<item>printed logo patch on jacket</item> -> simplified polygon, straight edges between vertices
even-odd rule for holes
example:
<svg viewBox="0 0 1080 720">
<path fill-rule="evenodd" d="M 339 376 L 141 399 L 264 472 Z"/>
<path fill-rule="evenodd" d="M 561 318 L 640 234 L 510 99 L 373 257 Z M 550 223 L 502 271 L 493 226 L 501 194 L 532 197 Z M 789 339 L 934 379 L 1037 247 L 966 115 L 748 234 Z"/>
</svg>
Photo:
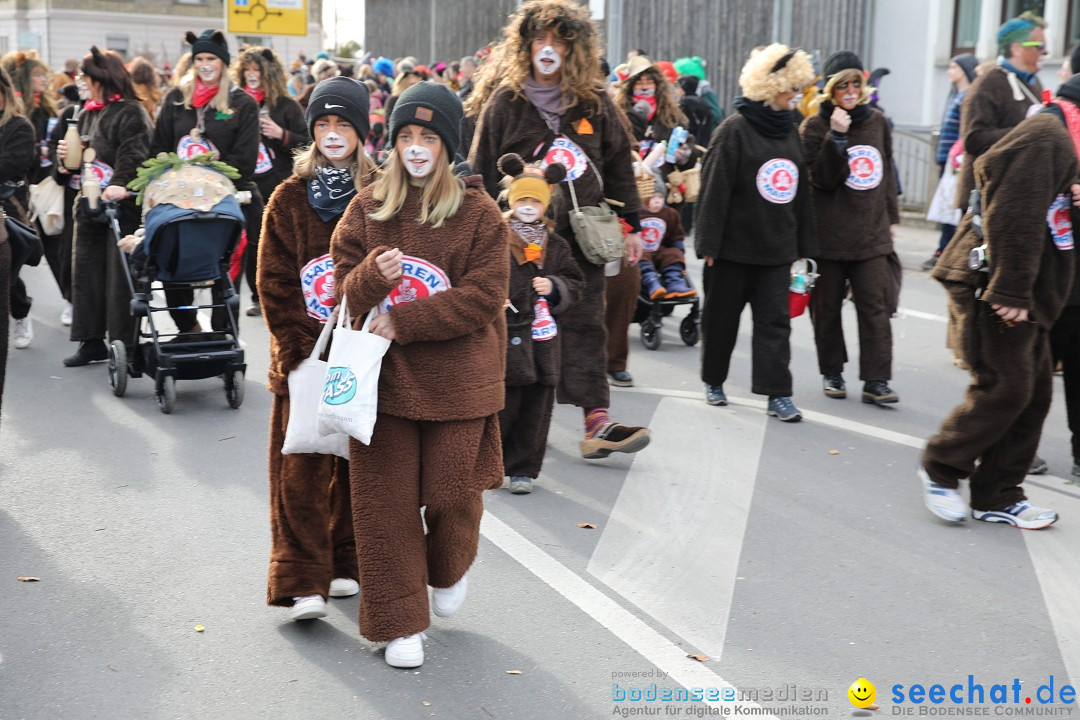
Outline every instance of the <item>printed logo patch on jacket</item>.
<svg viewBox="0 0 1080 720">
<path fill-rule="evenodd" d="M 1059 194 L 1052 203 L 1047 213 L 1047 224 L 1056 247 L 1061 251 L 1074 250 L 1074 243 L 1071 219 L 1071 206 L 1070 199 L 1064 194 Z"/>
<path fill-rule="evenodd" d="M 857 190 L 870 190 L 879 186 L 883 178 L 884 166 L 881 154 L 875 147 L 867 145 L 857 145 L 847 149 L 850 171 L 849 176 L 845 183 L 847 187 Z"/>
<path fill-rule="evenodd" d="M 331 254 L 327 254 L 309 261 L 300 271 L 301 283 L 307 314 L 323 323 L 327 322 L 335 305 L 335 279 Z"/>
<path fill-rule="evenodd" d="M 564 136 L 559 136 L 552 143 L 541 163 L 542 170 L 552 163 L 562 163 L 568 172 L 564 181 L 571 180 L 575 181 L 583 175 L 588 167 L 588 160 L 584 151 L 580 146 Z"/>
<path fill-rule="evenodd" d="M 558 332 L 556 323 L 550 312 L 549 305 L 545 297 L 540 297 L 534 305 L 534 318 L 531 328 L 531 333 L 533 341 L 546 341 L 556 337 Z"/>
<path fill-rule="evenodd" d="M 776 158 L 768 161 L 762 165 L 757 174 L 756 181 L 758 191 L 767 201 L 777 204 L 787 204 L 793 200 L 797 192 L 799 175 L 798 169 L 794 162 L 785 158 Z"/>
<path fill-rule="evenodd" d="M 185 135 L 180 140 L 177 147 L 177 153 L 180 158 L 186 160 L 200 155 L 217 152 L 216 148 L 210 140 L 203 138 L 197 140 L 190 135 Z"/>
<path fill-rule="evenodd" d="M 84 170 L 80 177 L 80 181 L 91 183 L 95 181 L 100 185 L 102 189 L 106 188 L 114 174 L 114 169 L 106 163 L 96 160 L 95 159 L 87 170 L 84 165 Z"/>
<path fill-rule="evenodd" d="M 266 147 L 264 143 L 260 142 L 258 148 L 257 159 L 254 174 L 258 175 L 268 173 L 273 167 L 274 154 Z"/>
<path fill-rule="evenodd" d="M 641 237 L 643 245 L 643 249 L 647 252 L 654 252 L 659 248 L 662 240 L 666 232 L 667 226 L 666 222 L 662 219 L 658 217 L 650 217 L 646 218 L 642 218 L 640 222 L 642 228 Z"/>
<path fill-rule="evenodd" d="M 387 313 L 393 306 L 432 296 L 451 288 L 450 282 L 444 271 L 437 266 L 421 258 L 406 255 L 402 257 L 403 275 L 399 284 L 377 307 L 378 313 Z"/>
</svg>

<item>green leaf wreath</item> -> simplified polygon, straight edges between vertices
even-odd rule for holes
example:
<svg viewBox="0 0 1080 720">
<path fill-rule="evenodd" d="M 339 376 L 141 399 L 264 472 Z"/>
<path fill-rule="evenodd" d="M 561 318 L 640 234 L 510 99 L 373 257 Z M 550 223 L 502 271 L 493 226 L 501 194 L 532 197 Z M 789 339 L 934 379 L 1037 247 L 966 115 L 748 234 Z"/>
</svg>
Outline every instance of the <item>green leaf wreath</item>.
<svg viewBox="0 0 1080 720">
<path fill-rule="evenodd" d="M 240 174 L 235 168 L 219 159 L 216 153 L 205 153 L 186 159 L 181 158 L 176 152 L 170 153 L 159 153 L 156 157 L 147 159 L 137 171 L 137 177 L 127 185 L 128 189 L 137 193 L 136 203 L 141 206 L 147 186 L 165 172 L 187 165 L 198 165 L 217 171 L 232 180 L 240 179 Z"/>
</svg>

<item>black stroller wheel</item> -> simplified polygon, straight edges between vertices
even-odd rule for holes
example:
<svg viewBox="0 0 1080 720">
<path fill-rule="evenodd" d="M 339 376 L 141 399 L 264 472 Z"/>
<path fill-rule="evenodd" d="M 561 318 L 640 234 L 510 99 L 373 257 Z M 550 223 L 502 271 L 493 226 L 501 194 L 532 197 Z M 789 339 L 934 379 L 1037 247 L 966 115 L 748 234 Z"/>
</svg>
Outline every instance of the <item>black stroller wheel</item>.
<svg viewBox="0 0 1080 720">
<path fill-rule="evenodd" d="M 243 401 L 244 395 L 244 375 L 243 371 L 238 370 L 231 372 L 226 372 L 224 376 L 225 380 L 225 392 L 228 403 L 231 408 L 235 409 L 239 408 Z"/>
<path fill-rule="evenodd" d="M 123 341 L 115 340 L 110 343 L 108 363 L 108 379 L 114 395 L 118 397 L 123 397 L 126 391 L 128 375 L 126 346 Z"/>
<path fill-rule="evenodd" d="M 175 379 L 172 375 L 167 375 L 162 377 L 159 376 L 158 385 L 157 398 L 161 412 L 165 414 L 171 414 L 175 406 L 176 396 Z"/>
<path fill-rule="evenodd" d="M 657 350 L 660 346 L 662 341 L 659 329 L 654 323 L 650 317 L 642 322 L 640 338 L 642 343 L 647 350 Z"/>
<path fill-rule="evenodd" d="M 699 342 L 700 336 L 700 329 L 693 316 L 686 316 L 680 324 L 680 336 L 684 343 L 689 346 L 694 346 Z"/>
</svg>

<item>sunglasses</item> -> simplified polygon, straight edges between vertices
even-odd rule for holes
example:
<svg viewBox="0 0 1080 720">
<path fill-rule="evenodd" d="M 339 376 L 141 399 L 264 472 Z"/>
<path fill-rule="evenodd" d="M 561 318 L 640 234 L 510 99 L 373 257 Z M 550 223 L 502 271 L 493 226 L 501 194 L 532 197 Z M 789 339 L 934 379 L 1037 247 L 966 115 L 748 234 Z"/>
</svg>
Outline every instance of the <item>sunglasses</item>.
<svg viewBox="0 0 1080 720">
<path fill-rule="evenodd" d="M 1046 45 L 1044 42 L 1036 41 L 1024 41 L 1019 43 L 1021 47 L 1026 48 L 1035 48 L 1042 52 L 1045 49 Z"/>
</svg>

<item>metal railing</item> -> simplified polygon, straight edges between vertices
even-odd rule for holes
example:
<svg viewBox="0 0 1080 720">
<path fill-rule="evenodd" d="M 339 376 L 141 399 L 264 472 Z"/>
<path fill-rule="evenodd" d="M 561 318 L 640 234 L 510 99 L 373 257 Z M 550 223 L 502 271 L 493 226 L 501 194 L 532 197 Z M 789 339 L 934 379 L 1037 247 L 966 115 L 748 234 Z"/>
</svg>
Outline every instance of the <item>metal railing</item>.
<svg viewBox="0 0 1080 720">
<path fill-rule="evenodd" d="M 892 133 L 894 159 L 899 172 L 901 194 L 899 200 L 901 210 L 925 212 L 928 208 L 941 177 L 935 159 L 936 145 L 938 132 L 935 130 L 930 133 L 896 129 Z"/>
</svg>

